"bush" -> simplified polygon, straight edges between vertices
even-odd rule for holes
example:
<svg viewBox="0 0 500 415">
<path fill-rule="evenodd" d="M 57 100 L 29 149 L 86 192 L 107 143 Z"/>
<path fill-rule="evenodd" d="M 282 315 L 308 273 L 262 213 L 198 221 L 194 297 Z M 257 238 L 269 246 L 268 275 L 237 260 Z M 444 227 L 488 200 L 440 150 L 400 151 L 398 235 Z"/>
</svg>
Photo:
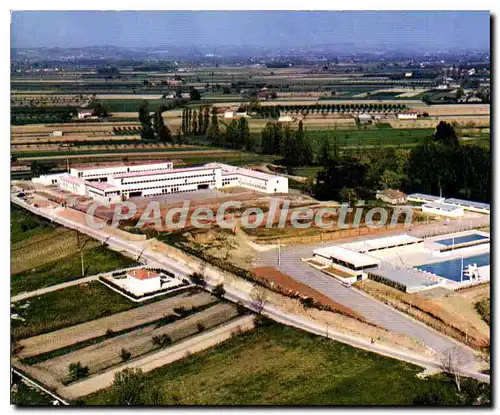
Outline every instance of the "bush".
<svg viewBox="0 0 500 415">
<path fill-rule="evenodd" d="M 204 276 L 199 273 L 196 273 L 196 272 L 190 275 L 191 282 L 201 287 L 205 287 L 206 286 L 206 282 Z"/>
<path fill-rule="evenodd" d="M 407 292 L 407 288 L 404 284 L 390 280 L 386 278 L 375 274 L 369 273 L 368 274 L 368 278 L 375 281 L 386 285 L 397 289 L 403 292 Z"/>
<path fill-rule="evenodd" d="M 161 335 L 153 336 L 152 341 L 153 345 L 157 346 L 164 347 L 171 344 L 173 342 L 172 341 L 171 337 L 165 334 L 163 334 Z"/>
<path fill-rule="evenodd" d="M 181 307 L 175 307 L 173 310 L 175 313 L 183 317 L 189 315 L 189 313 L 184 306 L 179 306 Z"/>
<path fill-rule="evenodd" d="M 123 362 L 128 361 L 131 357 L 131 352 L 123 348 L 121 350 L 120 356 Z"/>
<path fill-rule="evenodd" d="M 225 290 L 222 283 L 221 284 L 217 284 L 214 288 L 212 294 L 219 298 L 223 298 L 225 294 Z"/>
<path fill-rule="evenodd" d="M 238 301 L 236 305 L 237 314 L 240 316 L 245 314 L 247 311 L 246 307 L 239 301 Z"/>
<path fill-rule="evenodd" d="M 88 366 L 82 366 L 80 361 L 75 363 L 70 363 L 68 369 L 69 369 L 69 373 L 72 380 L 75 381 L 81 378 L 87 377 L 89 371 Z"/>
</svg>

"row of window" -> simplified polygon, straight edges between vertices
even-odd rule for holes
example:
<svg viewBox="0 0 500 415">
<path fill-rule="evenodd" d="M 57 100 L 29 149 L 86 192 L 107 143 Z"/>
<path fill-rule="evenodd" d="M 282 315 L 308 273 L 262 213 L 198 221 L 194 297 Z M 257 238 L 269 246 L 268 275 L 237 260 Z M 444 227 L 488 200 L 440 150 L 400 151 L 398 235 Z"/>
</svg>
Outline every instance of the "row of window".
<svg viewBox="0 0 500 415">
<path fill-rule="evenodd" d="M 210 173 L 205 173 L 207 174 L 193 175 L 182 177 L 164 177 L 157 179 L 143 180 L 137 181 L 124 179 L 122 182 L 123 185 L 128 184 L 138 184 L 154 182 L 162 181 L 175 180 L 185 180 L 193 178 L 210 176 L 214 176 L 214 174 Z"/>
<path fill-rule="evenodd" d="M 152 189 L 158 189 L 165 188 L 165 186 L 153 186 L 146 188 L 126 189 L 127 192 L 144 191 L 146 191 Z M 177 186 L 178 189 L 178 186 L 189 185 L 195 185 L 202 184 L 211 185 L 209 184 L 215 185 L 215 181 L 203 181 L 205 182 L 200 182 L 190 183 L 178 185 Z M 188 190 L 186 191 L 190 191 L 192 190 Z"/>
</svg>

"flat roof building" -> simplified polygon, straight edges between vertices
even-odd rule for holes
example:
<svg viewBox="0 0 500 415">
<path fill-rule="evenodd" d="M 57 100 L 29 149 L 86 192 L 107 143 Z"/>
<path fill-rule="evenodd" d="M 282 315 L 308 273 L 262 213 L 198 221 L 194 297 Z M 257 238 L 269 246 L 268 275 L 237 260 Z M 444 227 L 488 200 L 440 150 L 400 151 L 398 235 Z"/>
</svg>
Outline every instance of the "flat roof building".
<svg viewBox="0 0 500 415">
<path fill-rule="evenodd" d="M 332 246 L 330 247 L 320 248 L 313 251 L 314 257 L 321 257 L 329 261 L 333 264 L 338 264 L 344 267 L 354 270 L 362 270 L 374 267 L 381 263 L 381 260 L 377 258 L 347 249 L 341 246 Z"/>
</svg>

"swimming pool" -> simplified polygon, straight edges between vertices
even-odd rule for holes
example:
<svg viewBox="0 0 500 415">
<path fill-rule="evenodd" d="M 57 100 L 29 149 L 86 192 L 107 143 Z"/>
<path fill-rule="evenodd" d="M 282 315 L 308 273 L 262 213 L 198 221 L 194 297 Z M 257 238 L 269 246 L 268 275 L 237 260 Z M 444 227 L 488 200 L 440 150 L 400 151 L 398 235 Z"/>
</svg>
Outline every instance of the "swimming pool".
<svg viewBox="0 0 500 415">
<path fill-rule="evenodd" d="M 454 259 L 436 263 L 418 266 L 415 268 L 433 273 L 439 276 L 455 281 L 460 282 L 461 280 L 461 274 L 462 258 L 456 258 Z M 463 266 L 466 270 L 468 265 L 476 263 L 478 267 L 490 265 L 490 253 L 486 253 L 484 254 L 478 255 L 466 258 L 463 258 Z M 463 280 L 467 280 L 469 278 L 464 275 Z"/>
<path fill-rule="evenodd" d="M 436 240 L 433 242 L 438 243 L 447 246 L 457 245 L 469 242 L 477 241 L 489 238 L 486 236 L 474 233 L 474 234 L 465 235 L 453 238 L 449 238 L 440 240 Z"/>
</svg>

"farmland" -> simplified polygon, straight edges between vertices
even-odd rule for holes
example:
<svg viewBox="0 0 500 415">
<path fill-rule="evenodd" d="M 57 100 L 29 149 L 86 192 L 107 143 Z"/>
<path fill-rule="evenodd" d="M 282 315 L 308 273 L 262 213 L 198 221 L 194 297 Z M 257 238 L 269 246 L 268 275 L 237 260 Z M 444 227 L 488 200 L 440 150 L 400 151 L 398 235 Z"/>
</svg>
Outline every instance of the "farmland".
<svg viewBox="0 0 500 415">
<path fill-rule="evenodd" d="M 74 231 L 50 224 L 29 212 L 14 208 L 11 220 L 12 250 L 11 263 L 12 261 L 11 290 L 13 295 L 26 291 L 30 291 L 82 277 L 81 255 L 79 249 L 83 246 L 84 267 L 85 275 L 89 275 L 135 265 L 136 262 L 114 251 L 109 250 L 98 242 L 78 234 Z"/>
<path fill-rule="evenodd" d="M 14 310 L 20 317 L 24 318 L 25 322 L 18 320 L 12 320 L 12 333 L 15 339 L 20 339 L 34 336 L 91 320 L 133 308 L 136 304 L 98 282 L 94 281 L 89 283 L 77 285 L 52 292 L 20 302 L 15 303 Z"/>
<path fill-rule="evenodd" d="M 410 405 L 420 395 L 437 388 L 451 393 L 454 386 L 448 381 L 438 377 L 420 381 L 414 376 L 421 370 L 412 365 L 360 350 L 288 327 L 274 324 L 264 327 L 260 327 L 249 333 L 237 336 L 216 347 L 155 370 L 146 375 L 146 390 L 154 384 L 158 387 L 162 405 L 219 405 L 223 404 L 242 405 Z M 106 405 L 114 389 L 110 388 L 85 397 L 85 405 Z"/>
</svg>

